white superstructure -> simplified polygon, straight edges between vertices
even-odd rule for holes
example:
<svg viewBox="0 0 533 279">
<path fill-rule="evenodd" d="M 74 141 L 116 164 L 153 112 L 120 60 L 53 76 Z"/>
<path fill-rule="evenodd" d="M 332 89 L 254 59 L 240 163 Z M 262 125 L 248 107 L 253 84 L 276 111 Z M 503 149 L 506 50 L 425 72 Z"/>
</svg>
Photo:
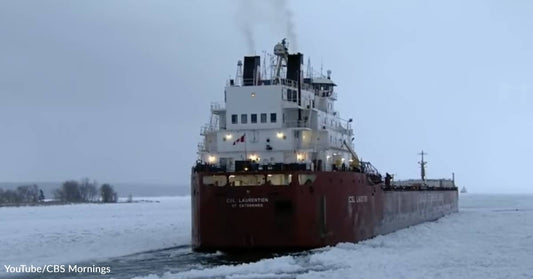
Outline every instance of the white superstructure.
<svg viewBox="0 0 533 279">
<path fill-rule="evenodd" d="M 334 104 L 337 98 L 330 70 L 326 76 L 313 77 L 309 66 L 305 79 L 303 69 L 303 57 L 301 53 L 289 54 L 284 40 L 274 47 L 274 54 L 263 58 L 263 64 L 269 64 L 261 67 L 261 56 L 246 56 L 243 63 L 239 60 L 236 78 L 229 81 L 225 89 L 225 105 L 211 104 L 211 122 L 203 127 L 201 133 L 203 140 L 199 145 L 200 160 L 209 164 L 224 168 L 228 171 L 235 171 L 236 161 L 248 161 L 263 166 L 279 164 L 299 164 L 309 170 L 320 170 L 327 171 L 337 168 L 347 168 L 355 163 L 359 164 L 357 157 L 348 150 L 347 146 L 352 147 L 353 132 L 351 126 L 351 119 L 341 119 L 339 113 L 335 111 Z"/>
</svg>

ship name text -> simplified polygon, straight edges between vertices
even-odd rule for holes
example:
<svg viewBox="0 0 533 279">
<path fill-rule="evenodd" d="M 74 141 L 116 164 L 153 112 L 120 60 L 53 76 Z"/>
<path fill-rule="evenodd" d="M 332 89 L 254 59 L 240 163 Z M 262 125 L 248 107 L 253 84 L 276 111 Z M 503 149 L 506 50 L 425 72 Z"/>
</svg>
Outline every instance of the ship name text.
<svg viewBox="0 0 533 279">
<path fill-rule="evenodd" d="M 269 199 L 265 197 L 260 197 L 256 198 L 227 198 L 226 200 L 226 204 L 228 204 L 233 208 L 260 208 L 264 207 L 264 204 L 269 202 Z"/>
<path fill-rule="evenodd" d="M 368 196 L 348 196 L 348 202 L 349 204 L 358 203 L 364 203 L 368 202 Z"/>
</svg>

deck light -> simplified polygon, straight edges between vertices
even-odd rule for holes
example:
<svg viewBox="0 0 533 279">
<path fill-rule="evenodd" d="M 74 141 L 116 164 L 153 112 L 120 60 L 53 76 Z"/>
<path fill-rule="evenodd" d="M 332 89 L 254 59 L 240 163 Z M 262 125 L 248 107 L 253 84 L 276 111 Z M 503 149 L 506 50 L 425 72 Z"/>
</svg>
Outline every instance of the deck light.
<svg viewBox="0 0 533 279">
<path fill-rule="evenodd" d="M 251 154 L 249 157 L 250 160 L 255 161 L 259 161 L 260 159 L 260 157 L 256 154 Z"/>
</svg>

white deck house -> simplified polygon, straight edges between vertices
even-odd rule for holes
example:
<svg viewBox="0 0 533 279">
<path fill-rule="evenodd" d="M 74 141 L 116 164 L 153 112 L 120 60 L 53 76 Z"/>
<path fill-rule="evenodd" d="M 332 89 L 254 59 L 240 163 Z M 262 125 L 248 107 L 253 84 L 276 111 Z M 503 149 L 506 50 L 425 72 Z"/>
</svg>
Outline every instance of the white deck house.
<svg viewBox="0 0 533 279">
<path fill-rule="evenodd" d="M 261 57 L 255 56 L 245 57 L 243 70 L 239 60 L 236 79 L 229 81 L 225 89 L 225 105 L 211 104 L 211 122 L 202 128 L 203 141 L 199 145 L 199 155 L 201 161 L 232 171 L 236 171 L 236 161 L 249 161 L 262 166 L 281 164 L 296 164 L 308 170 L 322 170 L 327 171 L 337 168 L 348 167 L 351 162 L 359 162 L 350 152 L 347 146 L 352 147 L 353 132 L 351 128 L 351 120 L 340 119 L 339 113 L 335 111 L 334 104 L 337 99 L 334 82 L 330 79 L 331 71 L 326 76 L 312 77 L 310 67 L 304 79 L 302 53 L 288 54 L 285 41 L 274 46 L 274 56 L 270 56 L 270 64 L 260 68 Z"/>
</svg>

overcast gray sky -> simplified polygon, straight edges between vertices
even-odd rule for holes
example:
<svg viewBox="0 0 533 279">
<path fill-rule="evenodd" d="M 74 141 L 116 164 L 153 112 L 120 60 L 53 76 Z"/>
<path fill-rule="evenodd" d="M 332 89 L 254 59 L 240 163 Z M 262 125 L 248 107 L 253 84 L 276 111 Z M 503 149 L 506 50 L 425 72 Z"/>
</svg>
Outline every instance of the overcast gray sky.
<svg viewBox="0 0 533 279">
<path fill-rule="evenodd" d="M 532 94 L 533 90 L 533 1 L 462 0 L 442 1 L 229 1 L 48 1 L 0 0 L 0 182 L 59 181 L 89 177 L 105 182 L 173 183 L 188 185 L 201 125 L 208 121 L 210 101 L 223 101 L 224 85 L 229 76 L 235 74 L 237 60 L 253 52 L 271 51 L 275 43 L 287 36 L 316 68 L 332 69 L 339 96 L 337 107 L 342 117 L 355 119 L 356 149 L 364 160 L 370 160 L 382 172 L 388 171 L 400 178 L 419 177 L 417 153 L 422 149 L 428 152 L 428 177 L 448 177 L 455 171 L 458 183 L 473 192 L 533 192 L 533 185 L 530 181 L 533 134 Z"/>
</svg>

